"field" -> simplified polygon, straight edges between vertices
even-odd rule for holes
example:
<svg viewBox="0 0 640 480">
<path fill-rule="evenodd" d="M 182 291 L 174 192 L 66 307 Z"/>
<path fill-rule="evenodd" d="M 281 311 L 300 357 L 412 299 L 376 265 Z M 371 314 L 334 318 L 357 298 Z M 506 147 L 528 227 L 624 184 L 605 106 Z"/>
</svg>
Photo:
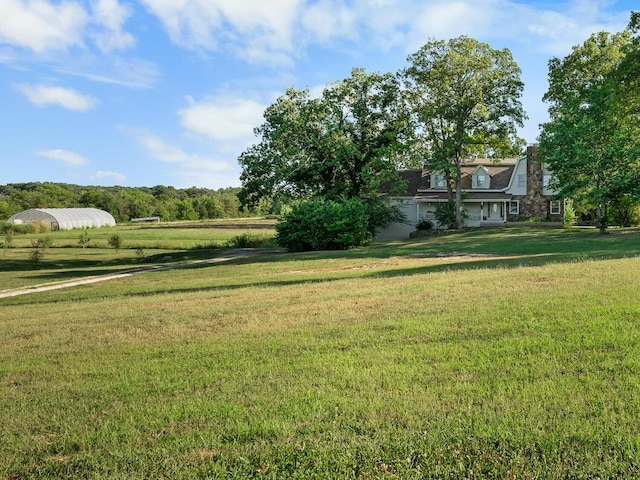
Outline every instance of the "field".
<svg viewBox="0 0 640 480">
<path fill-rule="evenodd" d="M 5 251 L 0 263 L 0 290 L 160 263 L 180 267 L 89 285 L 0 299 L 0 478 L 640 478 L 640 230 L 614 230 L 603 237 L 591 228 L 570 230 L 526 228 L 488 229 L 382 244 L 349 251 L 306 254 L 271 253 L 217 263 L 188 263 L 223 254 L 222 250 L 193 248 L 230 238 L 221 225 L 205 234 L 198 228 L 157 228 L 152 232 L 121 231 L 130 248 L 78 248 L 75 231 L 65 244 L 59 237 L 37 265 L 29 264 L 27 243 Z"/>
</svg>

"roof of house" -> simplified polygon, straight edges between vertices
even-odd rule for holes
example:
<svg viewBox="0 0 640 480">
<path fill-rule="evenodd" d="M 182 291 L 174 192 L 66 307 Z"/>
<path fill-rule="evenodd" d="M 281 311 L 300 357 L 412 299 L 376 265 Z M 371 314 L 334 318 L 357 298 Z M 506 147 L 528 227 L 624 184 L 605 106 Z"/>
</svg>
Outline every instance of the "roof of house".
<svg viewBox="0 0 640 480">
<path fill-rule="evenodd" d="M 478 166 L 482 166 L 486 169 L 490 176 L 490 182 L 488 190 L 503 190 L 508 187 L 518 159 L 509 158 L 500 160 L 488 159 L 473 159 L 465 160 L 461 170 L 462 174 L 461 183 L 462 190 L 472 190 L 472 175 L 476 170 Z M 431 189 L 431 171 L 424 169 L 404 169 L 397 172 L 406 183 L 406 190 L 398 195 L 401 196 L 424 196 L 426 189 L 431 192 L 438 191 L 446 191 L 446 188 L 438 189 Z M 481 190 L 476 193 L 484 193 Z M 496 197 L 493 193 L 491 198 Z"/>
</svg>

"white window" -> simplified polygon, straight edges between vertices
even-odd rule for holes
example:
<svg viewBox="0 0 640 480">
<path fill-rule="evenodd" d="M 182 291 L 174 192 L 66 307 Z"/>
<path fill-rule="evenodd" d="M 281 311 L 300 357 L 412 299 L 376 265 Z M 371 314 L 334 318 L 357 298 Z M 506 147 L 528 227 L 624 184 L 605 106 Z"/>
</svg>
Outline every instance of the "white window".
<svg viewBox="0 0 640 480">
<path fill-rule="evenodd" d="M 517 201 L 510 201 L 509 204 L 509 213 L 512 214 L 516 215 L 519 214 L 519 202 Z"/>
<path fill-rule="evenodd" d="M 524 174 L 518 174 L 518 187 L 521 188 L 526 188 L 526 175 Z"/>
<path fill-rule="evenodd" d="M 558 200 L 552 200 L 550 204 L 550 213 L 552 214 L 556 214 L 556 215 L 561 213 L 560 205 L 560 201 Z"/>
<path fill-rule="evenodd" d="M 543 175 L 543 185 L 544 187 L 548 187 L 551 181 L 552 177 L 550 174 L 547 174 Z"/>
<path fill-rule="evenodd" d="M 483 174 L 478 174 L 476 177 L 476 187 L 479 188 L 485 188 L 486 186 L 486 176 Z"/>
<path fill-rule="evenodd" d="M 437 188 L 442 188 L 446 187 L 446 183 L 444 175 L 440 174 L 436 174 L 434 177 L 434 187 Z"/>
</svg>

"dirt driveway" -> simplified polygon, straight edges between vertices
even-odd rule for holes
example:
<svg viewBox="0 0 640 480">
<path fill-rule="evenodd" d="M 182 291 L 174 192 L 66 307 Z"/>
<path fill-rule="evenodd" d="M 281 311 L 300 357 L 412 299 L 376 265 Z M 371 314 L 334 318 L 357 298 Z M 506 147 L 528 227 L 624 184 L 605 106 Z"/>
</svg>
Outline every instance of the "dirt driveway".
<svg viewBox="0 0 640 480">
<path fill-rule="evenodd" d="M 109 274 L 88 277 L 72 280 L 59 281 L 0 291 L 0 298 L 4 298 L 71 287 L 124 278 L 136 275 L 186 267 L 201 264 L 213 264 L 243 258 L 248 258 L 260 255 L 279 253 L 284 251 L 280 249 L 236 249 L 227 251 L 218 256 L 208 259 L 162 265 L 156 265 L 125 270 Z"/>
</svg>

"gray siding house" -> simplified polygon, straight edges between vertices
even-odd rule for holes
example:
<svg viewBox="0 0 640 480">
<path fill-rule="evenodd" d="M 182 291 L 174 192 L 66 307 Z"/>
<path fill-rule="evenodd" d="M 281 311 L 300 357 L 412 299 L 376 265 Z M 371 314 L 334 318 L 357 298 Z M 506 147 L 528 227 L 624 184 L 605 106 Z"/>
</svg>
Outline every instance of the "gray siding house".
<svg viewBox="0 0 640 480">
<path fill-rule="evenodd" d="M 554 192 L 548 188 L 552 173 L 535 158 L 536 148 L 530 145 L 523 157 L 508 159 L 470 159 L 465 162 L 462 168 L 463 207 L 466 214 L 466 227 L 503 226 L 510 222 L 521 221 L 534 218 L 561 222 L 564 214 L 564 202 L 554 197 Z M 415 225 L 423 219 L 431 220 L 435 229 L 439 227 L 435 218 L 436 204 L 448 201 L 446 181 L 442 172 L 419 169 L 410 169 L 398 171 L 407 184 L 406 191 L 393 197 L 394 201 L 398 202 L 407 218 L 407 224 L 396 223 L 378 234 L 376 240 L 406 239 L 415 229 Z"/>
</svg>

